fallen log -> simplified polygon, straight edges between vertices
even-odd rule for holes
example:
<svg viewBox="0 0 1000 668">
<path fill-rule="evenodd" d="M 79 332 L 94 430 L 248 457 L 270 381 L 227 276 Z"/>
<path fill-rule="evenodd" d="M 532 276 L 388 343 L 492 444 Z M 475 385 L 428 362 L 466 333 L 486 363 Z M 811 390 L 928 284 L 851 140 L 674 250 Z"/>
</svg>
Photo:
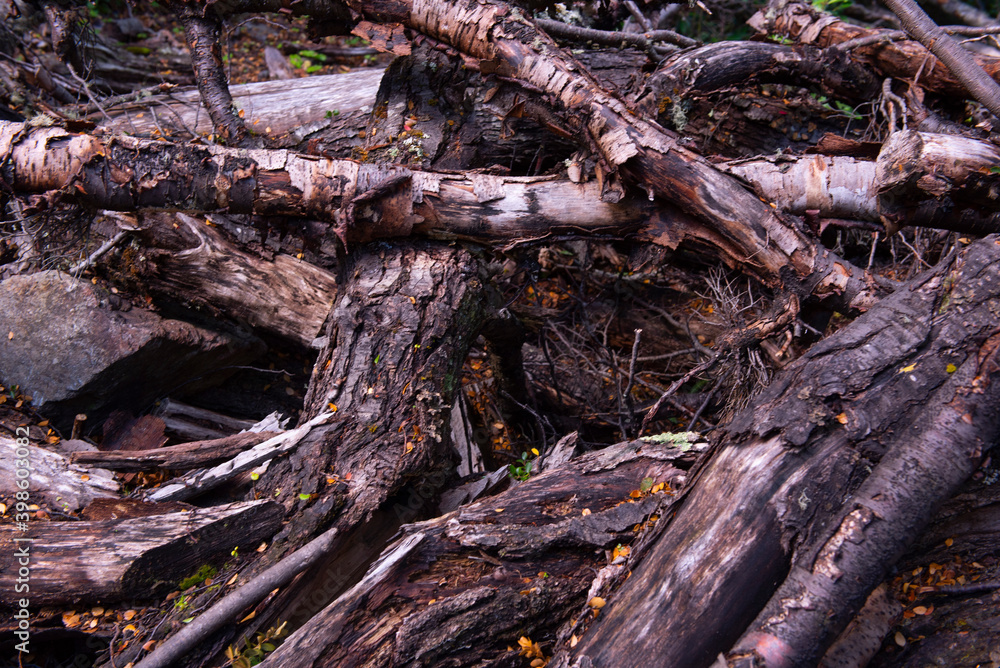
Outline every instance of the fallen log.
<svg viewBox="0 0 1000 668">
<path fill-rule="evenodd" d="M 315 426 L 322 425 L 332 417 L 332 413 L 327 412 L 294 429 L 274 435 L 241 452 L 229 460 L 210 469 L 198 470 L 172 480 L 162 487 L 150 490 L 145 494 L 148 500 L 156 502 L 174 501 L 188 499 L 216 488 L 241 473 L 254 468 L 296 448 Z"/>
<path fill-rule="evenodd" d="M 277 435 L 275 432 L 247 432 L 211 440 L 194 442 L 140 451 L 89 451 L 72 453 L 71 459 L 73 463 L 90 466 L 97 466 L 111 470 L 124 471 L 147 471 L 158 468 L 178 470 L 199 468 L 227 460 L 252 447 Z"/>
<path fill-rule="evenodd" d="M 253 328 L 290 340 L 308 348 L 320 334 L 329 311 L 337 279 L 331 272 L 286 254 L 276 254 L 270 261 L 240 248 L 219 230 L 207 225 L 208 221 L 178 213 L 173 215 L 157 214 L 141 233 L 150 267 L 144 281 L 153 294 L 175 301 L 206 307 Z"/>
<path fill-rule="evenodd" d="M 778 204 L 780 209 L 794 214 L 882 222 L 891 233 L 904 226 L 930 227 L 974 234 L 988 234 L 1000 230 L 1000 214 L 996 209 L 1000 194 L 1000 175 L 992 173 L 991 168 L 1000 162 L 1000 152 L 990 143 L 956 135 L 903 130 L 892 134 L 884 144 L 875 162 L 846 156 L 810 155 L 797 157 L 759 158 L 729 162 L 725 166 L 726 171 L 751 183 L 761 195 Z"/>
<path fill-rule="evenodd" d="M 852 24 L 796 0 L 775 0 L 751 18 L 747 23 L 759 33 L 767 35 L 780 35 L 805 44 L 836 50 L 846 49 L 854 40 L 866 39 L 864 44 L 855 44 L 850 50 L 852 57 L 866 63 L 886 76 L 911 81 L 917 80 L 922 88 L 937 94 L 967 96 L 966 88 L 946 66 L 917 41 L 904 40 L 898 41 L 876 39 L 880 35 L 888 36 L 889 30 L 868 28 Z M 994 80 L 1000 79 L 1000 59 L 980 54 L 974 54 L 974 61 Z"/>
<path fill-rule="evenodd" d="M 710 664 L 749 630 L 732 661 L 750 655 L 789 664 L 810 666 L 857 610 L 897 556 L 902 544 L 915 537 L 935 505 L 947 499 L 995 440 L 1000 421 L 997 411 L 996 353 L 1000 346 L 992 306 L 1000 295 L 1000 279 L 991 268 L 1000 256 L 1000 241 L 994 235 L 972 245 L 958 263 L 925 273 L 787 367 L 760 397 L 727 427 L 717 453 L 701 472 L 660 540 L 613 600 L 608 614 L 586 635 L 574 654 L 599 664 L 643 665 L 652 660 L 694 666 Z M 620 637 L 629 636 L 633 653 L 623 659 L 613 644 Z M 774 653 L 766 649 L 768 637 L 778 638 Z"/>
<path fill-rule="evenodd" d="M 384 70 L 380 68 L 368 68 L 346 73 L 230 86 L 235 106 L 244 112 L 244 120 L 252 130 L 266 137 L 270 145 L 277 148 L 298 146 L 308 142 L 314 153 L 331 157 L 349 157 L 353 149 L 364 143 L 359 133 L 366 127 Z M 211 135 L 214 129 L 196 88 L 153 95 L 110 111 L 111 120 L 103 125 L 113 131 L 145 136 L 194 138 Z"/>
<path fill-rule="evenodd" d="M 175 588 L 179 580 L 207 562 L 230 553 L 235 546 L 250 547 L 272 536 L 281 526 L 282 510 L 280 504 L 265 500 L 129 519 L 69 522 L 30 521 L 26 534 L 4 526 L 0 538 L 3 554 L 0 558 L 0 586 L 12 593 L 19 570 L 14 551 L 27 543 L 14 543 L 15 539 L 29 538 L 30 590 L 26 595 L 34 606 L 117 600 L 161 595 Z M 10 606 L 12 599 L 5 596 L 4 603 Z"/>
</svg>

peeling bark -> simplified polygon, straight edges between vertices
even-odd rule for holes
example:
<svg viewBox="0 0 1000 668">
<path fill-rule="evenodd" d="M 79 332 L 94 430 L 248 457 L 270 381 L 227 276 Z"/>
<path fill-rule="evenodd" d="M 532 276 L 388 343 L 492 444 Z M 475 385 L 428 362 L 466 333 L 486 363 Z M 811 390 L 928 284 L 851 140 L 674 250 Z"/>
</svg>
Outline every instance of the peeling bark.
<svg viewBox="0 0 1000 668">
<path fill-rule="evenodd" d="M 889 31 L 880 29 L 871 29 L 850 24 L 795 0 L 775 0 L 747 22 L 760 33 L 783 35 L 802 43 L 828 49 L 857 38 L 871 36 Z M 965 88 L 946 66 L 917 41 L 892 41 L 861 46 L 853 49 L 852 54 L 887 76 L 913 81 L 920 71 L 919 86 L 927 90 L 939 94 L 965 96 L 967 92 Z M 1000 77 L 1000 59 L 977 54 L 973 56 L 976 63 L 995 81 Z"/>
<path fill-rule="evenodd" d="M 222 61 L 220 40 L 221 26 L 219 21 L 184 12 L 181 19 L 190 50 L 193 69 L 198 87 L 218 137 L 224 142 L 232 145 L 243 146 L 253 145 L 249 133 L 241 118 L 235 112 Z"/>
</svg>

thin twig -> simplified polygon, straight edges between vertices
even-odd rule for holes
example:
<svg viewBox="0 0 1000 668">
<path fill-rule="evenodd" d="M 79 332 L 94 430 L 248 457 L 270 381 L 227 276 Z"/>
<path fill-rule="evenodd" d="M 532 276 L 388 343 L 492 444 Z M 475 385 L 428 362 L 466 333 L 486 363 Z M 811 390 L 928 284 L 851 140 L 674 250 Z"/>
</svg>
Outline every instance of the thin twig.
<svg viewBox="0 0 1000 668">
<path fill-rule="evenodd" d="M 541 433 L 542 445 L 542 453 L 547 452 L 548 446 L 545 425 L 542 416 L 536 411 L 529 406 L 520 402 L 512 396 L 505 390 L 500 390 L 501 394 L 524 410 L 532 414 L 535 418 Z"/>
<path fill-rule="evenodd" d="M 922 587 L 917 590 L 916 595 L 922 597 L 928 595 L 941 595 L 956 596 L 983 593 L 994 591 L 1000 588 L 1000 582 L 976 582 L 962 585 L 943 585 Z"/>
<path fill-rule="evenodd" d="M 885 79 L 882 86 L 882 98 L 880 102 L 880 109 L 883 115 L 889 122 L 889 135 L 896 131 L 896 108 L 898 107 L 902 123 L 902 129 L 907 130 L 907 119 L 908 109 L 904 100 L 892 91 L 892 77 Z"/>
<path fill-rule="evenodd" d="M 611 358 L 611 362 L 610 367 L 612 375 L 612 381 L 616 394 L 618 409 L 617 421 L 622 439 L 629 440 L 628 430 L 626 429 L 623 417 L 627 410 L 624 396 L 622 392 L 620 373 L 617 357 L 613 351 L 608 351 Z"/>
<path fill-rule="evenodd" d="M 642 330 L 637 328 L 634 332 L 634 340 L 632 349 L 627 383 L 624 391 L 626 406 L 628 410 L 628 418 L 630 431 L 634 430 L 635 411 L 633 398 L 631 393 L 634 385 L 635 377 L 635 372 Z"/>
<path fill-rule="evenodd" d="M 143 99 L 152 95 L 167 93 L 177 87 L 177 84 L 167 83 L 160 83 L 149 87 L 143 88 L 124 94 L 107 97 L 103 101 L 103 105 L 106 110 L 122 104 L 139 104 Z M 92 103 L 84 108 L 84 113 L 92 113 L 100 110 L 100 106 Z"/>
<path fill-rule="evenodd" d="M 717 392 L 732 373 L 734 368 L 732 367 L 720 378 L 719 378 L 695 412 L 687 428 L 689 432 L 694 430 L 703 413 Z"/>
<path fill-rule="evenodd" d="M 591 41 L 597 44 L 613 46 L 624 43 L 645 49 L 650 42 L 662 42 L 683 47 L 699 46 L 700 42 L 670 30 L 658 30 L 643 34 L 628 33 L 613 31 L 604 31 L 579 27 L 556 21 L 541 19 L 536 19 L 535 24 L 540 28 L 551 35 L 579 41 Z"/>
<path fill-rule="evenodd" d="M 332 528 L 292 554 L 287 556 L 220 601 L 168 639 L 137 664 L 134 668 L 166 668 L 173 666 L 195 646 L 204 641 L 207 636 L 233 620 L 241 611 L 263 599 L 268 593 L 287 584 L 298 574 L 311 566 L 328 553 L 334 545 L 338 532 L 336 528 Z"/>
<path fill-rule="evenodd" d="M 683 385 L 696 375 L 707 370 L 717 363 L 722 357 L 717 355 L 695 367 L 682 377 L 670 385 L 670 386 L 660 397 L 648 411 L 642 423 L 637 436 L 641 436 L 645 431 L 649 423 L 657 413 L 665 400 L 676 392 Z"/>
<path fill-rule="evenodd" d="M 933 268 L 928 262 L 924 260 L 920 253 L 910 244 L 906 240 L 902 234 L 898 236 L 899 241 L 905 246 L 913 253 L 917 260 L 927 268 Z"/>
<path fill-rule="evenodd" d="M 692 354 L 698 352 L 695 348 L 688 348 L 668 353 L 638 357 L 636 361 L 643 362 L 647 362 L 660 361 L 680 356 Z"/>
<path fill-rule="evenodd" d="M 682 323 L 675 318 L 668 312 L 662 308 L 635 296 L 632 297 L 634 301 L 658 314 L 665 319 L 667 323 L 679 331 L 686 333 L 691 341 L 693 348 L 698 352 L 707 357 L 711 357 L 715 354 L 712 350 L 703 344 L 692 334 L 689 324 Z"/>
<path fill-rule="evenodd" d="M 109 123 L 113 122 L 112 119 L 101 104 L 95 98 L 90 89 L 89 84 L 76 73 L 72 65 L 67 63 L 67 67 L 73 79 L 79 83 L 90 101 L 101 113 Z"/>
<path fill-rule="evenodd" d="M 624 4 L 627 9 L 635 20 L 638 22 L 644 33 L 650 33 L 653 29 L 648 20 L 638 8 L 633 0 L 625 0 Z"/>
<path fill-rule="evenodd" d="M 129 231 L 121 230 L 103 244 L 89 256 L 69 269 L 69 273 L 75 277 L 79 277 L 80 273 L 90 267 L 103 255 L 116 245 L 124 238 Z"/>
<path fill-rule="evenodd" d="M 901 41 L 912 39 L 904 30 L 888 30 L 874 34 L 858 37 L 829 47 L 835 51 L 841 52 L 885 42 Z M 946 26 L 941 29 L 950 35 L 973 37 L 979 37 L 1000 34 L 1000 26 L 982 27 L 958 26 Z"/>
</svg>

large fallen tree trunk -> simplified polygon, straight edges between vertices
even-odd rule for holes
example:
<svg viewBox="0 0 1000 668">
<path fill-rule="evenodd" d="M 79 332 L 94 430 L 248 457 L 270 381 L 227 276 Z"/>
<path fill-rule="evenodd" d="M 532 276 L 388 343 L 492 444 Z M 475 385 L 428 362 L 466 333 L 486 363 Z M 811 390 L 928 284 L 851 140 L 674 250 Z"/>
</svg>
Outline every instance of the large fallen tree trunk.
<svg viewBox="0 0 1000 668">
<path fill-rule="evenodd" d="M 738 647 L 768 661 L 767 665 L 812 665 L 881 579 L 906 542 L 913 539 L 934 508 L 948 498 L 975 467 L 998 435 L 1000 386 L 996 381 L 998 343 L 994 308 L 1000 293 L 1000 279 L 992 268 L 1000 255 L 1000 240 L 990 236 L 969 249 L 949 276 L 936 270 L 913 281 L 841 331 L 818 344 L 781 374 L 761 397 L 726 429 L 726 436 L 650 554 L 613 599 L 611 608 L 575 652 L 599 665 L 646 665 L 650 660 L 688 666 L 707 665 L 733 645 L 759 612 L 761 616 Z M 615 647 L 615 639 L 629 637 L 632 650 L 625 658 Z"/>
<path fill-rule="evenodd" d="M 438 174 L 302 156 L 283 151 L 254 151 L 175 145 L 124 137 L 103 141 L 51 127 L 28 132 L 18 123 L 0 125 L 0 153 L 10 157 L 9 182 L 22 191 L 49 192 L 71 185 L 81 198 L 98 206 L 130 210 L 149 208 L 217 209 L 220 204 L 229 211 L 290 215 L 329 221 L 318 229 L 300 226 L 301 249 L 323 264 L 335 263 L 336 237 L 353 242 L 420 232 L 489 241 L 531 238 L 558 232 L 631 234 L 673 248 L 685 241 L 713 249 L 732 267 L 744 261 L 743 251 L 721 234 L 671 206 L 631 197 L 612 204 L 601 200 L 602 184 L 537 178 Z M 972 140 L 913 132 L 895 134 L 876 163 L 816 156 L 778 165 L 768 161 L 734 163 L 729 169 L 792 212 L 880 220 L 897 225 L 915 210 L 909 224 L 932 224 L 970 232 L 995 229 L 996 213 L 979 211 L 984 202 L 991 202 L 999 177 L 983 167 L 996 158 L 996 149 Z M 155 255 L 150 288 L 186 301 L 206 304 L 249 324 L 307 345 L 318 335 L 334 280 L 332 274 L 280 254 L 271 263 L 231 247 L 217 232 L 184 217 L 171 226 L 160 216 L 142 232 L 148 244 L 168 252 Z M 830 256 L 835 271 L 825 277 L 813 276 L 808 287 L 818 296 L 841 290 L 861 297 L 857 304 L 871 303 L 869 291 L 853 292 L 855 268 Z M 237 238 L 259 234 L 258 244 L 266 243 L 270 232 L 231 222 L 226 225 Z M 960 164 L 943 162 L 958 149 L 964 157 Z M 802 244 L 818 255 L 825 254 L 803 237 Z M 228 266 L 220 281 L 218 263 Z"/>
<path fill-rule="evenodd" d="M 296 517 L 276 537 L 265 558 L 270 564 L 324 530 L 334 529 L 338 535 L 328 548 L 332 553 L 359 539 L 366 522 L 394 496 L 417 490 L 417 513 L 429 514 L 429 501 L 453 472 L 449 415 L 468 348 L 487 320 L 491 301 L 474 256 L 465 250 L 436 244 L 395 246 L 383 242 L 356 248 L 343 268 L 344 283 L 336 290 L 323 345 L 317 358 L 299 429 L 287 433 L 295 442 L 259 476 L 254 493 L 283 502 L 288 516 Z M 240 468 L 240 460 L 256 456 L 252 450 L 210 472 L 196 472 L 149 494 L 154 499 L 191 495 L 184 483 L 201 484 L 202 480 Z M 239 629 L 230 627 L 204 646 L 208 659 L 219 647 L 236 640 Z M 390 530 L 413 517 L 412 511 L 384 514 L 380 518 Z M 309 578 L 299 578 L 284 595 L 293 599 L 315 587 Z M 381 545 L 366 544 L 367 559 L 374 558 Z M 266 625 L 271 615 L 259 615 L 255 622 Z"/>
</svg>

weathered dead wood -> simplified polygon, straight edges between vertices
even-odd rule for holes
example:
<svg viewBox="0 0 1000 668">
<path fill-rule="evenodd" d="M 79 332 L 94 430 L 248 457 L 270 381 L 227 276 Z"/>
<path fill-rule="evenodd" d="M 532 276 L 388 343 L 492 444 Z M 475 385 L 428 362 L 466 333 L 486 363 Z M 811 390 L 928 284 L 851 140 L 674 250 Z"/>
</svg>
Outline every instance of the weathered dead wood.
<svg viewBox="0 0 1000 668">
<path fill-rule="evenodd" d="M 334 231 L 352 242 L 376 237 L 405 235 L 416 229 L 432 233 L 443 228 L 450 234 L 484 239 L 538 236 L 562 230 L 577 231 L 608 229 L 621 233 L 627 230 L 669 247 L 691 240 L 715 249 L 730 266 L 743 262 L 743 251 L 730 237 L 667 206 L 656 207 L 644 198 L 599 204 L 600 182 L 573 184 L 561 181 L 476 174 L 451 176 L 298 156 L 282 151 L 241 151 L 211 147 L 176 146 L 119 136 L 106 142 L 54 128 L 42 128 L 20 138 L 24 125 L 0 125 L 0 154 L 10 154 L 15 170 L 10 179 L 19 189 L 42 191 L 73 183 L 104 206 L 206 209 L 224 202 L 232 212 L 248 210 L 335 219 Z M 270 266 L 247 254 L 227 252 L 219 236 L 186 218 L 185 231 L 160 230 L 164 246 L 181 253 L 161 259 L 164 266 L 177 268 L 162 275 L 164 290 L 177 290 L 194 301 L 209 302 L 250 323 L 303 342 L 312 342 L 333 277 L 322 282 L 323 272 L 285 258 Z M 850 265 L 822 252 L 815 261 L 833 267 L 832 274 L 812 276 L 812 292 L 819 295 L 840 292 L 862 297 L 859 306 L 872 296 L 866 291 L 852 292 L 856 277 Z M 211 264 L 221 261 L 229 265 L 231 280 L 220 281 Z M 241 289 L 253 277 L 267 278 L 256 292 Z M 136 162 L 136 149 L 145 149 L 149 162 Z M 292 310 L 309 315 L 297 323 Z M 122 175 L 123 183 L 116 183 L 113 174 Z"/>
<path fill-rule="evenodd" d="M 210 560 L 229 553 L 236 545 L 248 547 L 270 537 L 281 527 L 282 508 L 274 502 L 261 500 L 132 519 L 70 522 L 30 521 L 27 533 L 16 532 L 17 538 L 30 538 L 30 591 L 28 596 L 33 606 L 99 601 L 108 602 L 125 598 L 149 598 L 176 587 L 176 582 Z M 15 549 L 26 543 L 14 544 L 15 530 L 8 526 L 0 530 L 0 544 L 4 551 L 0 559 L 0 583 L 6 592 L 13 592 L 18 570 Z M 3 601 L 9 605 L 11 599 L 5 596 Z"/>
<path fill-rule="evenodd" d="M 318 355 L 301 419 L 333 412 L 328 424 L 313 431 L 290 457 L 274 463 L 256 485 L 264 494 L 278 490 L 297 490 L 309 500 L 292 499 L 288 509 L 299 513 L 300 520 L 288 526 L 287 536 L 293 544 L 300 543 L 318 528 L 335 521 L 344 533 L 366 519 L 390 497 L 411 483 L 435 490 L 451 472 L 453 454 L 449 444 L 449 412 L 458 383 L 459 369 L 489 310 L 490 296 L 478 275 L 477 262 L 468 251 L 433 244 L 392 246 L 379 244 L 357 249 L 344 273 L 350 277 L 337 293 L 323 347 Z"/>
<path fill-rule="evenodd" d="M 811 278 L 820 293 L 846 292 L 845 301 L 863 305 L 873 296 L 861 272 L 828 254 L 818 252 L 813 243 L 732 178 L 677 143 L 671 133 L 630 113 L 620 99 L 606 93 L 584 69 L 528 21 L 501 1 L 484 4 L 472 13 L 446 2 L 423 3 L 418 7 L 405 3 L 347 3 L 355 9 L 379 20 L 397 19 L 434 38 L 450 44 L 471 58 L 469 64 L 488 62 L 535 90 L 551 93 L 555 101 L 555 114 L 581 144 L 598 150 L 602 195 L 611 202 L 620 200 L 624 191 L 613 175 L 620 165 L 651 196 L 658 195 L 679 205 L 725 241 L 759 279 L 772 285 Z M 205 199 L 238 212 L 258 211 L 322 217 L 336 197 L 349 201 L 368 192 L 368 187 L 355 188 L 352 170 L 324 174 L 328 177 L 346 176 L 347 186 L 317 189 L 314 179 L 307 178 L 316 168 L 288 155 L 290 182 L 272 183 L 256 177 L 256 166 L 244 158 L 230 158 L 232 175 L 221 182 L 226 185 L 224 196 Z M 280 207 L 254 206 L 254 200 L 266 201 L 271 193 L 281 193 L 294 183 L 303 191 L 302 206 L 287 212 Z M 98 181 L 121 199 L 120 206 L 136 207 L 140 198 L 103 178 Z M 414 221 L 404 218 L 381 222 L 407 233 Z M 158 175 L 142 191 L 147 199 L 162 199 L 152 195 L 152 189 L 165 190 Z M 88 159 L 98 152 L 83 141 L 75 143 Z M 132 182 L 132 171 L 119 169 L 115 181 Z M 378 180 L 385 188 L 393 173 L 384 173 Z M 143 176 L 153 176 L 146 168 Z"/>
<path fill-rule="evenodd" d="M 359 133 L 366 127 L 384 70 L 379 67 L 340 74 L 236 85 L 230 87 L 235 106 L 243 112 L 248 127 L 267 138 L 268 145 L 275 148 L 292 148 L 307 143 L 311 152 L 328 157 L 350 157 L 351 151 L 364 142 Z M 111 111 L 112 121 L 106 125 L 114 131 L 143 135 L 206 136 L 213 132 L 211 120 L 201 104 L 198 90 L 179 90 L 144 98 L 135 104 Z"/>
<path fill-rule="evenodd" d="M 547 177 L 504 177 L 485 174 L 437 174 L 343 160 L 329 160 L 283 151 L 257 151 L 178 145 L 120 136 L 102 140 L 52 127 L 29 131 L 26 125 L 4 123 L 0 125 L 0 155 L 11 160 L 10 180 L 15 188 L 24 192 L 46 192 L 72 184 L 84 200 L 107 210 L 173 209 L 285 215 L 339 222 L 336 232 L 352 242 L 410 234 L 413 228 L 487 239 L 538 235 L 561 229 L 634 229 L 654 207 L 633 199 L 621 206 L 600 202 L 600 184 L 573 184 Z"/>
<path fill-rule="evenodd" d="M 363 2 L 350 0 L 344 4 L 376 21 L 399 23 L 445 43 L 466 55 L 468 64 L 514 78 L 531 91 L 550 96 L 546 107 L 581 145 L 597 151 L 604 198 L 616 202 L 623 194 L 623 186 L 615 180 L 619 167 L 632 184 L 673 203 L 720 236 L 742 257 L 743 267 L 768 285 L 792 284 L 808 276 L 817 283 L 819 293 L 840 292 L 847 301 L 864 306 L 873 296 L 864 281 L 863 273 L 841 260 L 819 251 L 809 239 L 733 179 L 717 170 L 705 159 L 680 145 L 671 132 L 632 113 L 620 99 L 606 92 L 574 59 L 510 5 L 497 1 L 483 2 L 471 10 L 460 3 L 411 1 Z"/>
<path fill-rule="evenodd" d="M 969 93 L 971 97 L 986 107 L 996 116 L 1000 116 L 1000 87 L 978 64 L 971 53 L 958 44 L 937 25 L 920 7 L 915 0 L 886 0 L 885 4 L 899 19 L 906 32 L 940 60 Z"/>
<path fill-rule="evenodd" d="M 948 278 L 932 272 L 896 292 L 846 328 L 818 344 L 785 370 L 753 405 L 732 422 L 718 452 L 695 481 L 682 506 L 660 540 L 613 601 L 610 611 L 583 640 L 576 655 L 589 657 L 597 664 L 644 665 L 651 660 L 692 666 L 707 665 L 735 642 L 793 568 L 811 578 L 788 578 L 786 587 L 803 586 L 806 579 L 814 589 L 773 599 L 772 606 L 790 606 L 802 594 L 818 602 L 788 614 L 814 620 L 810 635 L 796 636 L 774 618 L 761 617 L 762 628 L 801 653 L 789 665 L 805 665 L 817 659 L 891 565 L 902 541 L 914 537 L 933 506 L 949 495 L 994 440 L 998 425 L 994 356 L 997 349 L 995 306 L 1000 295 L 1000 279 L 990 267 L 1000 256 L 998 239 L 989 237 L 971 248 Z M 936 459 L 931 469 L 907 452 L 915 440 Z M 631 639 L 632 653 L 623 659 L 614 642 L 623 635 Z M 864 521 L 842 523 L 853 513 L 863 513 Z M 845 502 L 845 492 L 856 491 L 856 501 Z M 878 461 L 869 483 L 858 487 Z M 901 502 L 889 513 L 887 503 Z"/>
<path fill-rule="evenodd" d="M 644 533 L 634 531 L 653 515 L 668 510 L 673 493 L 638 494 L 645 478 L 677 487 L 685 474 L 670 463 L 682 453 L 678 448 L 633 440 L 576 459 L 495 496 L 433 520 L 405 526 L 401 537 L 374 563 L 363 580 L 297 630 L 265 664 L 269 666 L 392 666 L 409 665 L 464 666 L 500 661 L 502 666 L 516 660 L 519 637 L 546 638 L 579 615 L 592 616 L 588 601 L 603 594 L 607 583 L 626 574 L 631 562 L 629 550 L 612 551 L 616 544 L 627 545 Z"/>
<path fill-rule="evenodd" d="M 884 640 L 903 611 L 903 605 L 893 598 L 888 586 L 882 584 L 877 587 L 866 600 L 865 604 L 839 637 L 830 647 L 818 664 L 819 668 L 865 668 L 882 646 Z"/>
<path fill-rule="evenodd" d="M 892 229 L 914 224 L 936 226 L 982 234 L 996 232 L 1000 214 L 1000 175 L 993 173 L 1000 162 L 1000 151 L 991 144 L 953 135 L 924 133 L 905 130 L 892 134 L 885 143 L 877 161 L 876 176 L 880 214 L 884 222 Z"/>
<path fill-rule="evenodd" d="M 889 31 L 853 25 L 796 0 L 775 0 L 748 21 L 749 25 L 760 33 L 786 36 L 802 43 L 827 48 L 858 38 L 876 35 Z M 857 47 L 851 51 L 852 55 L 887 76 L 913 81 L 919 72 L 919 85 L 929 91 L 942 94 L 967 96 L 966 89 L 945 65 L 916 41 L 890 41 Z M 1000 76 L 1000 59 L 975 53 L 974 60 L 995 82 Z"/>
<path fill-rule="evenodd" d="M 24 457 L 18 456 L 19 447 L 16 439 L 0 436 L 0 492 L 10 499 L 20 489 L 16 475 L 18 469 L 30 471 L 28 493 L 37 501 L 43 499 L 53 508 L 63 512 L 74 512 L 87 506 L 95 498 L 114 498 L 120 487 L 110 470 L 91 470 L 74 464 L 61 454 L 30 444 L 25 446 L 28 452 L 28 466 L 23 466 Z M 12 504 L 11 511 L 16 510 Z"/>
<path fill-rule="evenodd" d="M 227 596 L 156 648 L 152 653 L 137 664 L 135 668 L 168 668 L 175 665 L 193 646 L 203 641 L 216 629 L 233 621 L 240 612 L 265 597 L 270 591 L 283 586 L 326 554 L 337 537 L 337 530 L 331 529 L 318 537 L 302 548 L 291 554 Z"/>
<path fill-rule="evenodd" d="M 89 451 L 73 453 L 70 460 L 79 465 L 98 466 L 112 470 L 125 471 L 146 471 L 158 468 L 179 470 L 197 468 L 217 463 L 230 458 L 256 445 L 277 435 L 275 432 L 247 432 L 208 441 L 199 441 L 141 451 Z"/>
<path fill-rule="evenodd" d="M 646 83 L 638 104 L 647 115 L 654 117 L 690 96 L 753 83 L 783 83 L 820 86 L 823 90 L 841 97 L 866 100 L 878 95 L 880 85 L 869 70 L 842 55 L 822 53 L 819 49 L 764 42 L 722 41 L 679 52 L 666 58 Z"/>
<path fill-rule="evenodd" d="M 462 364 L 492 303 L 481 279 L 477 260 L 465 249 L 434 244 L 393 245 L 381 243 L 359 248 L 349 255 L 344 284 L 338 289 L 323 348 L 318 356 L 302 419 L 316 422 L 307 436 L 283 458 L 273 460 L 255 484 L 256 494 L 281 501 L 295 519 L 276 537 L 264 559 L 271 563 L 330 527 L 338 533 L 331 550 L 346 552 L 346 541 L 361 534 L 367 520 L 380 512 L 380 530 L 433 513 L 435 494 L 452 474 L 454 453 L 449 443 L 450 413 Z M 344 582 L 341 576 L 316 591 L 317 581 L 302 577 L 281 594 L 281 601 L 290 605 L 303 598 L 306 612 L 320 609 Z M 209 647 L 237 641 L 239 629 L 229 627 Z M 271 609 L 256 616 L 265 627 L 273 622 Z M 162 488 L 165 495 L 186 489 L 181 483 Z M 331 566 L 317 564 L 311 572 L 318 578 Z"/>
<path fill-rule="evenodd" d="M 987 234 L 1000 230 L 1000 175 L 991 172 L 991 168 L 1000 163 L 1000 152 L 992 144 L 956 135 L 936 134 L 905 130 L 891 134 L 874 162 L 846 156 L 807 155 L 795 158 L 758 158 L 727 163 L 724 169 L 752 184 L 756 190 L 783 210 L 793 214 L 883 222 L 891 232 L 903 226 L 933 227 L 975 234 Z"/>
<path fill-rule="evenodd" d="M 985 460 L 980 480 L 969 482 L 960 493 L 946 503 L 931 524 L 897 565 L 898 576 L 892 578 L 891 584 L 898 587 L 901 580 L 910 584 L 915 597 L 906 607 L 924 606 L 930 614 L 908 616 L 897 619 L 897 630 L 907 642 L 903 649 L 887 643 L 869 666 L 883 668 L 910 665 L 962 665 L 989 664 L 1000 625 L 1000 621 L 994 613 L 1000 597 L 1000 579 L 995 555 L 1000 533 L 1000 496 L 995 483 L 996 467 Z M 941 565 L 937 571 L 931 564 Z"/>
<path fill-rule="evenodd" d="M 213 16 L 206 16 L 195 7 L 190 7 L 185 3 L 172 3 L 183 26 L 189 49 L 196 82 L 218 138 L 231 145 L 251 147 L 257 144 L 256 139 L 251 136 L 243 120 L 235 111 L 222 59 L 221 38 L 222 20 Z"/>
<path fill-rule="evenodd" d="M 337 278 L 330 272 L 286 254 L 278 254 L 270 261 L 239 248 L 205 220 L 178 213 L 173 215 L 155 214 L 141 234 L 147 248 L 152 270 L 144 279 L 147 287 L 155 294 L 173 300 L 208 307 L 259 330 L 294 341 L 308 347 L 320 334 L 331 305 Z"/>
<path fill-rule="evenodd" d="M 159 403 L 156 413 L 163 421 L 167 432 L 172 433 L 176 438 L 187 441 L 212 440 L 226 437 L 242 431 L 252 430 L 256 425 L 252 420 L 244 420 L 205 409 L 189 405 L 168 397 Z"/>
<path fill-rule="evenodd" d="M 332 414 L 328 412 L 320 415 L 294 429 L 273 436 L 242 452 L 231 459 L 210 469 L 201 469 L 175 479 L 162 487 L 151 490 L 145 494 L 147 499 L 158 502 L 188 499 L 217 487 L 241 473 L 254 468 L 280 455 L 285 454 L 297 447 L 302 440 L 315 427 L 328 421 Z"/>
</svg>

